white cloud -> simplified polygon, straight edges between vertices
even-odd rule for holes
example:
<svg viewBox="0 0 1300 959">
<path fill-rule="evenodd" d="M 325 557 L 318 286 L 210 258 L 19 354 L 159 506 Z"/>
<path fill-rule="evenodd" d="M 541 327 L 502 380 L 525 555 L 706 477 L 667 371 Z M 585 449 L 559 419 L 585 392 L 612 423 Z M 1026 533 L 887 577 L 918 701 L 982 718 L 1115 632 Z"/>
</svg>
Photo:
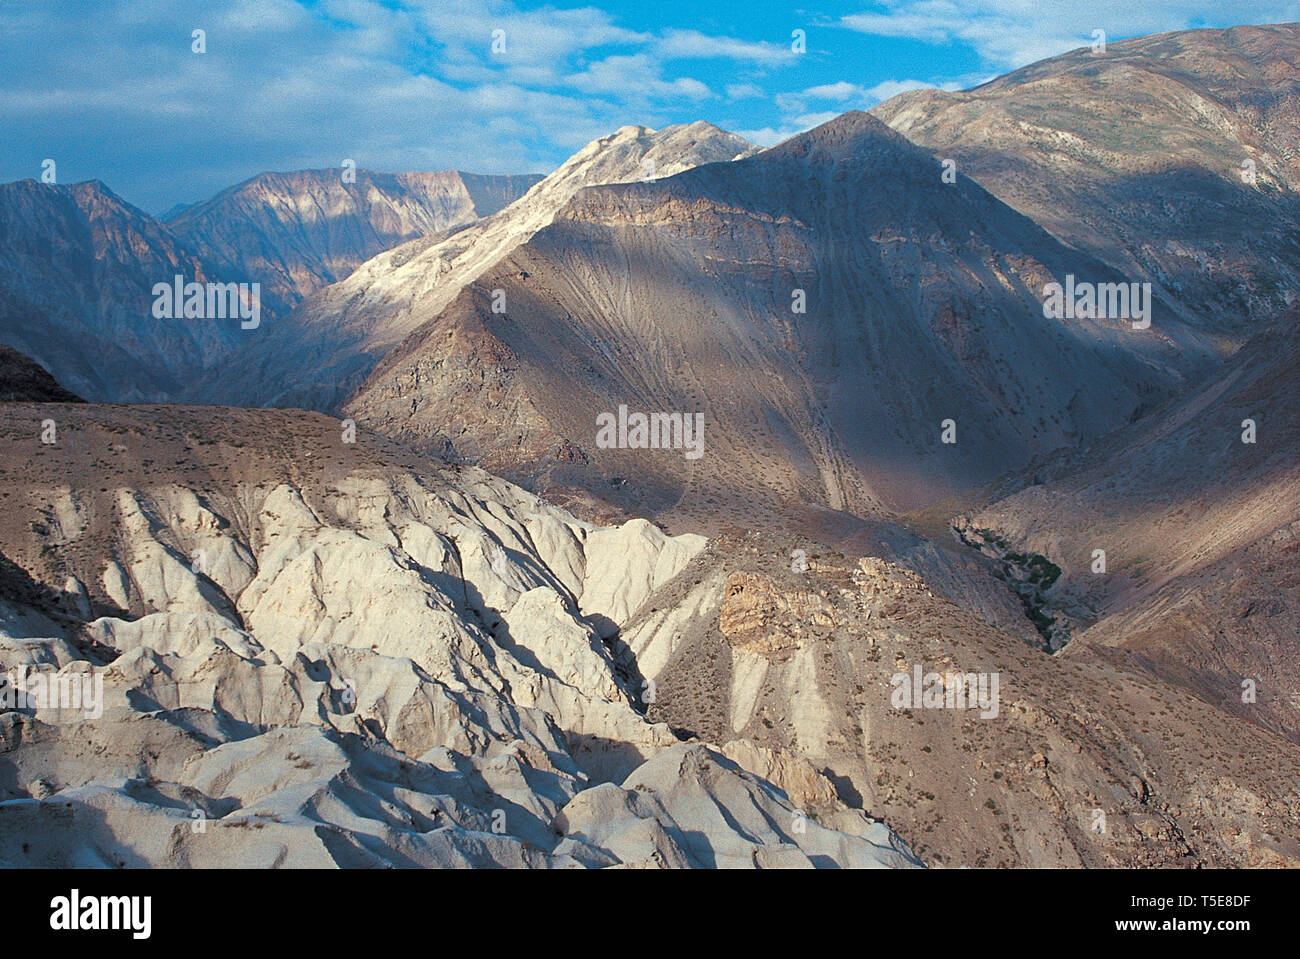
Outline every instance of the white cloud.
<svg viewBox="0 0 1300 959">
<path fill-rule="evenodd" d="M 845 101 L 864 98 L 866 92 L 861 86 L 844 81 L 840 81 L 836 83 L 816 86 L 803 90 L 801 95 L 806 98 L 841 101 Z"/>
<path fill-rule="evenodd" d="M 434 39 L 462 53 L 481 57 L 496 56 L 510 63 L 550 63 L 564 60 L 576 53 L 614 44 L 642 44 L 650 41 L 652 36 L 617 26 L 605 11 L 592 7 L 561 9 L 550 7 L 537 10 L 521 10 L 512 4 L 482 0 L 422 0 L 414 5 L 418 19 L 430 29 Z M 505 52 L 494 55 L 490 53 L 495 30 L 504 31 Z"/>
<path fill-rule="evenodd" d="M 872 106 L 902 92 L 939 86 L 944 89 L 958 89 L 957 83 L 949 83 L 939 85 L 912 79 L 903 80 L 887 80 L 868 88 L 844 81 L 808 88 L 793 96 L 805 99 L 833 101 L 852 104 L 857 107 Z"/>
<path fill-rule="evenodd" d="M 625 97 L 644 101 L 657 98 L 686 97 L 695 100 L 711 98 L 713 94 L 705 84 L 693 78 L 682 77 L 670 80 L 663 77 L 660 64 L 648 54 L 614 55 L 591 64 L 583 71 L 565 77 L 565 83 L 585 93 L 621 94 Z"/>
<path fill-rule="evenodd" d="M 1222 0 L 1143 0 L 1142 4 L 1124 0 L 880 0 L 861 12 L 844 16 L 840 22 L 850 29 L 877 36 L 911 38 L 934 44 L 958 43 L 972 47 L 988 64 L 1001 68 L 1013 68 L 1090 44 L 1093 29 L 1102 29 L 1112 36 L 1130 36 L 1184 29 L 1219 22 L 1229 12 L 1233 23 L 1260 23 L 1283 22 L 1300 18 L 1300 0 L 1251 0 L 1248 13 L 1241 4 L 1228 9 Z"/>
<path fill-rule="evenodd" d="M 724 58 L 771 66 L 794 62 L 798 56 L 785 44 L 754 42 L 740 40 L 728 37 L 712 36 L 692 30 L 669 29 L 654 46 L 655 53 L 664 59 L 703 58 Z"/>
<path fill-rule="evenodd" d="M 481 172 L 547 172 L 579 146 L 630 122 L 656 126 L 698 118 L 694 106 L 721 99 L 703 77 L 721 75 L 741 100 L 765 96 L 750 76 L 735 76 L 736 67 L 763 71 L 789 59 L 782 46 L 687 30 L 633 31 L 595 5 L 529 7 L 519 0 L 103 0 L 89 30 L 81 0 L 42 0 L 41 4 L 0 4 L 0 62 L 21 67 L 0 72 L 0 123 L 7 149 L 0 153 L 0 180 L 39 175 L 42 158 L 56 158 L 62 181 L 101 177 L 126 198 L 151 210 L 201 198 L 264 170 L 327 167 L 348 158 L 369 169 L 445 169 L 469 165 Z M 207 54 L 190 53 L 190 31 L 207 29 Z M 492 54 L 492 30 L 505 30 L 505 52 Z"/>
<path fill-rule="evenodd" d="M 801 115 L 795 118 L 795 124 L 800 131 L 808 130 L 828 122 L 841 115 L 845 111 L 820 111 Z"/>
</svg>

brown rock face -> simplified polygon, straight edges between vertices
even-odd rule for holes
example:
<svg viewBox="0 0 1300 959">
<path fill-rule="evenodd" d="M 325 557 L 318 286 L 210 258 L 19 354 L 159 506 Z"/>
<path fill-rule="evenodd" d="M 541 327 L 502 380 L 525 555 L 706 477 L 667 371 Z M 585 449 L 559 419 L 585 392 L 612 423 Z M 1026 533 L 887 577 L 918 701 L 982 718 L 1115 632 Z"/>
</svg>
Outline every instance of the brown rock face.
<svg viewBox="0 0 1300 959">
<path fill-rule="evenodd" d="M 733 647 L 741 647 L 769 658 L 777 658 L 783 651 L 802 647 L 808 635 L 822 632 L 835 625 L 832 606 L 825 598 L 811 592 L 788 592 L 779 589 L 771 579 L 757 574 L 737 572 L 728 577 L 722 606 L 719 615 L 719 629 Z"/>
</svg>

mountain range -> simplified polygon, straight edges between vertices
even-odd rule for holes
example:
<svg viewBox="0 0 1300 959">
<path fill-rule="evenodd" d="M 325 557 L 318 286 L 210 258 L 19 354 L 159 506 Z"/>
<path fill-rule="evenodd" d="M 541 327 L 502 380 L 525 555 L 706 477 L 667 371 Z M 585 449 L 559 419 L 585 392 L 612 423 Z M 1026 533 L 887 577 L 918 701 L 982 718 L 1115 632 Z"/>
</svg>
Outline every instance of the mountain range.
<svg viewBox="0 0 1300 959">
<path fill-rule="evenodd" d="M 1300 806 L 1300 338 L 1300 24 L 1169 33 L 1063 54 L 964 92 L 912 91 L 761 148 L 707 123 L 616 129 L 543 177 L 321 170 L 264 174 L 156 220 L 97 183 L 0 185 L 0 667 L 103 683 L 103 715 L 92 719 L 36 707 L 0 709 L 0 861 L 14 865 L 1295 867 Z M 156 316 L 155 283 L 259 283 L 261 322 Z M 969 676 L 989 699 L 946 707 Z"/>
<path fill-rule="evenodd" d="M 462 287 L 471 282 L 553 220 L 577 192 L 590 185 L 668 176 L 702 163 L 728 161 L 755 151 L 751 143 L 704 122 L 655 131 L 642 127 L 627 127 L 589 144 L 514 203 L 446 237 L 430 236 L 399 245 L 367 262 L 345 280 L 322 289 L 243 351 L 236 370 L 198 382 L 195 396 L 235 404 L 294 406 L 335 413 L 387 353 L 443 310 Z"/>
<path fill-rule="evenodd" d="M 258 327 L 286 314 L 305 293 L 345 275 L 367 257 L 411 237 L 450 231 L 504 205 L 534 182 L 536 177 L 494 177 L 451 172 L 384 175 L 360 170 L 354 183 L 342 183 L 342 171 L 307 171 L 291 174 L 265 174 L 185 210 L 165 225 L 125 201 L 98 180 L 65 186 L 26 180 L 0 186 L 0 235 L 9 251 L 0 267 L 0 340 L 38 361 L 74 392 L 94 401 L 135 402 L 180 400 L 207 371 L 219 378 L 252 333 L 237 318 L 185 323 L 155 314 L 155 285 L 175 282 L 260 284 Z"/>
<path fill-rule="evenodd" d="M 472 462 L 566 500 L 605 499 L 634 513 L 701 518 L 709 512 L 763 518 L 796 503 L 869 516 L 912 510 L 979 485 L 1052 449 L 1091 441 L 1199 380 L 1219 361 L 1213 340 L 1158 300 L 1151 329 L 1137 330 L 1129 319 L 1045 319 L 1041 290 L 1071 273 L 1117 284 L 1123 276 L 1064 245 L 964 177 L 945 185 L 939 162 L 868 115 L 852 112 L 747 159 L 700 166 L 665 180 L 586 189 L 549 225 L 462 291 L 442 313 L 389 353 L 344 409 L 360 423 L 390 437 Z M 706 455 L 695 461 L 678 450 L 600 449 L 596 418 L 623 408 L 702 417 Z M 956 442 L 944 444 L 945 421 L 953 423 Z"/>
<path fill-rule="evenodd" d="M 449 232 L 500 210 L 529 189 L 541 176 L 486 176 L 453 171 L 388 174 L 352 169 L 263 173 L 202 202 L 189 206 L 164 222 L 178 238 L 207 258 L 232 261 L 242 274 L 286 302 L 295 302 L 326 285 L 345 279 L 360 263 L 406 240 Z"/>
</svg>

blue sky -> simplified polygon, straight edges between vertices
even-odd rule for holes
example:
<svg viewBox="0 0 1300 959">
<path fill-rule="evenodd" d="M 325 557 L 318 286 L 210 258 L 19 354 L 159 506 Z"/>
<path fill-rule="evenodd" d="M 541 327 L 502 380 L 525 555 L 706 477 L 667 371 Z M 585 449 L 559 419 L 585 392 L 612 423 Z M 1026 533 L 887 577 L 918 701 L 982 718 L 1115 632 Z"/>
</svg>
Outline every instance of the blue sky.
<svg viewBox="0 0 1300 959">
<path fill-rule="evenodd" d="M 374 170 L 455 169 L 489 173 L 548 172 L 588 141 L 631 122 L 654 127 L 705 119 L 767 146 L 851 108 L 867 108 L 901 90 L 926 85 L 963 89 L 1035 60 L 1087 44 L 1098 27 L 1113 40 L 1167 30 L 1300 20 L 1300 0 L 862 0 L 855 2 L 772 3 L 761 0 L 634 0 L 541 4 L 507 0 L 18 0 L 0 0 L 0 182 L 39 176 L 44 159 L 55 159 L 59 183 L 99 178 L 126 199 L 151 212 L 203 198 L 264 170 L 336 167 L 346 158 Z M 206 32 L 206 53 L 192 52 L 192 31 Z M 806 52 L 792 50 L 794 30 L 805 31 Z M 505 50 L 493 51 L 493 34 L 499 30 Z"/>
</svg>

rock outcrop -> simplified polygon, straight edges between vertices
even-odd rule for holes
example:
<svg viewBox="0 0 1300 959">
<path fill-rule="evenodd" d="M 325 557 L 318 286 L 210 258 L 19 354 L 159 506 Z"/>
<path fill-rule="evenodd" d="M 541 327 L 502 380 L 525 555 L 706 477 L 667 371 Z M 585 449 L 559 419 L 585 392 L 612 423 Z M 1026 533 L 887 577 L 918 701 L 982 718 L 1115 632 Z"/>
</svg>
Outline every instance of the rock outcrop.
<svg viewBox="0 0 1300 959">
<path fill-rule="evenodd" d="M 28 357 L 6 346 L 0 346 L 0 402 L 49 402 L 56 403 L 81 402 L 80 398 L 61 387 L 50 373 Z"/>
<path fill-rule="evenodd" d="M 617 530 L 594 527 L 477 470 L 447 467 L 365 438 L 348 444 L 340 423 L 314 414 L 214 409 L 10 404 L 0 411 L 0 476 L 7 575 L 0 583 L 0 753 L 9 772 L 0 784 L 0 861 L 8 865 L 113 866 L 906 866 L 920 863 L 887 827 L 829 796 L 794 759 L 729 744 L 735 763 L 716 746 L 681 742 L 666 724 L 645 719 L 645 687 L 616 661 L 618 629 L 705 549 L 700 536 L 668 537 L 642 521 Z M 59 424 L 59 443 L 42 445 L 31 431 L 51 417 Z M 794 794 L 763 777 L 775 773 Z"/>
</svg>

